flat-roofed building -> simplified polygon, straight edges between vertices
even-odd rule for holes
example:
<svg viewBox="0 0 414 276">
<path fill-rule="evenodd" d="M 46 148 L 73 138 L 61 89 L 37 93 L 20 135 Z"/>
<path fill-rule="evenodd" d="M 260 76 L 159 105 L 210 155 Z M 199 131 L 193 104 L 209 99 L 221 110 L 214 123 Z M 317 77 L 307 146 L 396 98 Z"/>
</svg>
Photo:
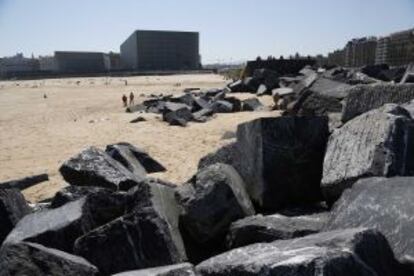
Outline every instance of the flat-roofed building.
<svg viewBox="0 0 414 276">
<path fill-rule="evenodd" d="M 125 69 L 141 71 L 174 70 L 192 70 L 200 68 L 199 41 L 199 32 L 169 31 L 159 31 L 137 30 L 129 36 L 120 48 L 121 52 L 121 61 Z"/>
<path fill-rule="evenodd" d="M 414 29 L 410 29 L 404 31 L 393 33 L 388 37 L 387 51 L 386 58 L 387 63 L 391 66 L 399 66 L 408 64 L 414 61 Z"/>
<path fill-rule="evenodd" d="M 86 52 L 64 51 L 56 51 L 54 54 L 56 68 L 59 73 L 97 73 L 106 71 L 104 58 L 104 54 L 100 52 Z"/>
<path fill-rule="evenodd" d="M 40 71 L 45 72 L 56 72 L 57 70 L 57 68 L 54 56 L 39 56 L 39 67 Z"/>
<path fill-rule="evenodd" d="M 354 39 L 348 42 L 344 50 L 345 52 L 344 56 L 345 60 L 345 66 L 350 67 L 361 67 L 367 65 L 371 65 L 375 64 L 376 60 L 377 41 L 376 37 L 363 37 L 365 38 Z"/>
</svg>

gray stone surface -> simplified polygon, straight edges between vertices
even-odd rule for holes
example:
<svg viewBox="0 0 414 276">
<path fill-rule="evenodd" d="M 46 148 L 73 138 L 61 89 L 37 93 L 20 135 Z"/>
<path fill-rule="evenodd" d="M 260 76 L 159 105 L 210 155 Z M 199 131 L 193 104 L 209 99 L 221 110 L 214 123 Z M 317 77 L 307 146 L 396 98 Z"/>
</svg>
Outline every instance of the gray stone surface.
<svg viewBox="0 0 414 276">
<path fill-rule="evenodd" d="M 188 122 L 192 120 L 193 116 L 189 108 L 185 107 L 180 109 L 173 111 L 163 113 L 163 120 L 167 122 L 171 125 L 178 126 L 186 126 Z"/>
<path fill-rule="evenodd" d="M 3 189 L 9 188 L 10 189 L 14 189 L 23 190 L 49 180 L 49 178 L 48 174 L 44 173 L 43 174 L 39 174 L 26 177 L 1 183 L 0 184 L 0 188 Z"/>
<path fill-rule="evenodd" d="M 55 248 L 67 252 L 72 252 L 73 244 L 78 237 L 88 232 L 92 229 L 108 222 L 122 215 L 124 210 L 124 201 L 119 202 L 109 197 L 105 194 L 93 194 L 75 201 L 68 203 L 61 207 L 54 209 L 37 212 L 24 216 L 17 224 L 7 237 L 3 244 L 15 244 L 24 241 L 39 243 L 45 246 Z"/>
<path fill-rule="evenodd" d="M 401 84 L 397 85 L 391 84 L 381 84 L 377 85 L 359 85 L 350 89 L 346 98 L 343 110 L 342 119 L 343 122 L 348 121 L 357 116 L 370 110 L 378 108 L 387 103 L 401 104 L 414 99 L 414 84 Z"/>
<path fill-rule="evenodd" d="M 240 162 L 239 155 L 240 157 L 239 150 L 237 143 L 238 142 L 232 141 L 231 142 L 223 146 L 214 152 L 208 154 L 200 159 L 198 165 L 198 169 L 201 169 L 217 163 L 222 163 L 230 165 L 232 165 L 237 171 L 239 167 L 238 163 Z"/>
<path fill-rule="evenodd" d="M 321 77 L 316 80 L 309 88 L 312 92 L 321 95 L 335 98 L 340 100 L 344 98 L 348 95 L 351 85 L 341 82 L 336 81 Z"/>
<path fill-rule="evenodd" d="M 198 242 L 203 243 L 213 240 L 218 236 L 225 235 L 227 228 L 233 221 L 255 213 L 253 206 L 245 190 L 245 184 L 235 169 L 231 166 L 224 164 L 218 163 L 200 170 L 189 183 L 179 186 L 176 193 L 179 203 L 184 210 L 180 219 L 186 229 Z"/>
<path fill-rule="evenodd" d="M 414 177 L 399 177 L 389 178 L 373 177 L 359 180 L 353 187 L 345 192 L 335 205 L 328 223 L 326 229 L 331 230 L 352 227 L 367 227 L 374 228 L 381 232 L 387 239 L 394 251 L 394 254 L 402 261 L 408 262 L 414 265 Z"/>
<path fill-rule="evenodd" d="M 250 99 L 243 100 L 242 103 L 242 111 L 256 111 L 263 110 L 264 106 L 263 105 L 259 100 L 260 99 L 254 98 L 248 98 Z"/>
<path fill-rule="evenodd" d="M 272 90 L 272 94 L 273 96 L 278 95 L 281 97 L 289 96 L 290 95 L 294 94 L 294 90 L 293 89 L 288 87 L 283 87 L 285 88 L 277 88 Z"/>
<path fill-rule="evenodd" d="M 385 238 L 379 232 L 372 230 L 359 228 L 320 233 L 296 239 L 256 244 L 233 250 L 207 260 L 196 266 L 196 270 L 201 276 L 242 275 L 261 275 L 265 276 L 272 275 L 279 276 L 292 275 L 298 276 L 319 275 L 352 276 L 375 275 L 388 276 L 403 275 Z"/>
<path fill-rule="evenodd" d="M 225 164 L 218 163 L 202 169 L 187 183 L 178 187 L 176 195 L 179 202 L 183 209 L 180 219 L 180 228 L 184 241 L 189 259 L 192 263 L 196 263 L 221 252 L 225 251 L 225 236 L 229 226 L 232 222 L 255 213 L 253 206 L 245 190 L 244 183 L 240 176 L 233 167 Z"/>
<path fill-rule="evenodd" d="M 293 109 L 294 113 L 301 116 L 308 115 L 327 115 L 330 113 L 340 113 L 343 107 L 341 102 L 338 98 L 331 96 L 323 94 L 312 92 L 314 93 L 308 93 L 304 95 L 302 100 L 298 100 L 296 105 Z"/>
<path fill-rule="evenodd" d="M 267 212 L 273 212 L 292 204 L 303 204 L 317 202 L 321 200 L 320 184 L 324 154 L 329 133 L 327 117 L 295 117 L 287 116 L 278 118 L 261 118 L 239 125 L 237 132 L 237 141 L 240 157 L 237 169 L 246 183 L 249 194 L 258 207 Z"/>
<path fill-rule="evenodd" d="M 65 252 L 45 247 L 39 244 L 22 242 L 17 244 L 8 245 L 1 248 L 0 253 L 0 276 L 15 276 L 19 275 L 36 276 L 52 275 L 79 276 L 86 276 L 99 275 L 97 268 L 82 258 L 77 256 L 71 255 Z"/>
<path fill-rule="evenodd" d="M 95 186 L 107 188 L 115 190 L 127 190 L 143 180 L 130 172 L 117 161 L 112 158 L 105 152 L 95 147 L 90 147 L 63 163 L 59 170 L 63 177 L 69 184 L 79 186 Z"/>
<path fill-rule="evenodd" d="M 131 150 L 130 151 L 128 146 L 120 144 L 115 144 L 111 145 L 108 145 L 105 150 L 106 153 L 121 164 L 132 173 L 141 179 L 145 179 L 146 177 L 146 171 L 142 164 L 139 161 L 134 155 L 132 151 Z"/>
<path fill-rule="evenodd" d="M 170 236 L 173 243 L 172 245 L 175 249 L 180 260 L 186 260 L 187 258 L 181 234 L 179 230 L 179 218 L 181 209 L 175 197 L 176 186 L 156 179 L 150 179 L 142 185 L 132 188 L 128 193 L 128 203 L 126 212 L 140 211 L 143 208 L 151 210 L 163 224 L 167 225 L 166 234 Z"/>
<path fill-rule="evenodd" d="M 89 186 L 67 186 L 56 193 L 51 202 L 50 207 L 51 208 L 57 208 L 62 206 L 70 202 L 76 201 L 77 200 L 83 197 L 91 194 L 100 193 L 112 194 L 113 192 L 112 190 L 99 187 Z"/>
<path fill-rule="evenodd" d="M 265 93 L 268 92 L 268 89 L 265 84 L 261 84 L 258 88 L 256 92 L 256 94 L 260 96 L 261 95 L 267 94 Z"/>
<path fill-rule="evenodd" d="M 172 240 L 168 224 L 163 220 L 159 216 L 152 208 L 146 208 L 144 207 L 137 211 L 132 212 L 92 231 L 81 237 L 76 242 L 74 248 L 75 254 L 80 255 L 98 267 L 102 274 L 112 274 L 125 271 L 167 265 L 185 261 L 181 257 L 177 249 Z"/>
<path fill-rule="evenodd" d="M 351 187 L 354 182 L 361 178 L 373 176 L 379 176 L 414 175 L 414 123 L 407 111 L 399 106 L 394 104 L 389 104 L 377 109 L 366 113 L 348 122 L 343 126 L 333 132 L 329 139 L 324 161 L 323 172 L 323 176 L 321 186 L 323 194 L 329 202 L 333 202 L 340 197 L 341 193 L 347 188 Z"/>
<path fill-rule="evenodd" d="M 31 212 L 31 209 L 27 203 L 24 197 L 19 190 L 15 189 L 4 189 L 0 188 L 0 245 L 6 237 L 19 221 L 23 217 Z"/>
<path fill-rule="evenodd" d="M 268 216 L 258 215 L 245 218 L 232 223 L 227 236 L 227 246 L 229 249 L 236 248 L 256 243 L 265 242 L 269 242 L 277 240 L 283 240 L 296 238 L 320 232 L 328 218 L 328 212 L 319 214 L 290 217 L 277 214 Z"/>
<path fill-rule="evenodd" d="M 118 143 L 107 146 L 105 151 L 113 158 L 125 166 L 129 170 L 132 172 L 136 171 L 138 176 L 145 173 L 149 173 L 162 172 L 166 171 L 166 168 L 156 160 L 150 156 L 148 152 L 129 143 L 123 142 Z M 141 171 L 144 170 L 144 172 Z"/>
<path fill-rule="evenodd" d="M 214 102 L 211 107 L 214 113 L 229 113 L 233 112 L 233 104 L 225 100 L 219 100 L 215 102 Z"/>
<path fill-rule="evenodd" d="M 131 271 L 120 273 L 113 275 L 114 276 L 196 276 L 193 265 L 189 263 L 181 263 L 183 264 L 178 264 L 160 267 L 151 268 L 140 270 Z"/>
</svg>

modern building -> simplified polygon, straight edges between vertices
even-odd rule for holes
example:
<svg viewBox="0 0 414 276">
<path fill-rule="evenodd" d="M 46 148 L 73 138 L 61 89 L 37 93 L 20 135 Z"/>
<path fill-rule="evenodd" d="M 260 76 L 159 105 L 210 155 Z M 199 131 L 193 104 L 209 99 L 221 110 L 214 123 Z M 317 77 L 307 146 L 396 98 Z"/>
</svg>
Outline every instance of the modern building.
<svg viewBox="0 0 414 276">
<path fill-rule="evenodd" d="M 120 48 L 121 52 L 121 61 L 125 69 L 140 71 L 186 70 L 200 69 L 199 41 L 199 32 L 156 31 L 138 30 L 129 36 Z"/>
<path fill-rule="evenodd" d="M 373 37 L 363 37 L 365 38 L 354 39 L 348 42 L 345 47 L 344 52 L 344 65 L 348 67 L 361 67 L 367 65 L 371 65 L 375 64 L 376 60 L 377 38 Z"/>
<path fill-rule="evenodd" d="M 15 74 L 27 73 L 37 71 L 39 70 L 39 64 L 38 60 L 33 57 L 31 58 L 25 58 L 22 53 L 19 53 L 14 56 L 10 57 L 3 57 L 0 63 L 0 75 L 7 76 L 11 76 Z"/>
<path fill-rule="evenodd" d="M 57 72 L 62 73 L 94 73 L 105 72 L 106 70 L 104 58 L 104 54 L 99 52 L 84 52 L 62 51 L 56 51 L 54 54 L 55 64 Z"/>
<path fill-rule="evenodd" d="M 376 57 L 375 64 L 379 65 L 380 64 L 387 64 L 387 55 L 388 51 L 389 37 L 380 37 L 377 42 Z"/>
<path fill-rule="evenodd" d="M 333 52 L 328 54 L 327 59 L 326 61 L 327 65 L 331 65 L 344 66 L 345 64 L 345 52 L 342 48 L 342 50 L 336 50 Z"/>
<path fill-rule="evenodd" d="M 393 33 L 388 37 L 387 49 L 386 58 L 386 63 L 391 66 L 399 66 L 408 64 L 414 61 L 414 29 Z"/>
<path fill-rule="evenodd" d="M 118 53 L 109 52 L 108 54 L 104 54 L 104 59 L 105 69 L 108 71 L 117 71 L 122 69 L 121 65 L 121 61 L 120 54 Z"/>
<path fill-rule="evenodd" d="M 39 70 L 43 72 L 55 72 L 57 71 L 57 67 L 54 56 L 39 56 Z"/>
</svg>

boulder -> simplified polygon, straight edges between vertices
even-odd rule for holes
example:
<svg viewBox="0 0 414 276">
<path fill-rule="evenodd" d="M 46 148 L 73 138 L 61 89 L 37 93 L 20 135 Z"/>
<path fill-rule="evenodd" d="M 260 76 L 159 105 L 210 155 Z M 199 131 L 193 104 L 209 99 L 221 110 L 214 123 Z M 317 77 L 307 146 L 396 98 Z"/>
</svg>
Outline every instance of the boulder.
<svg viewBox="0 0 414 276">
<path fill-rule="evenodd" d="M 191 106 L 188 105 L 183 103 L 177 103 L 170 101 L 166 101 L 163 106 L 163 114 L 165 114 L 171 112 L 175 112 L 182 109 L 186 109 L 191 110 Z"/>
<path fill-rule="evenodd" d="M 83 197 L 93 194 L 101 194 L 101 196 L 106 196 L 111 197 L 114 193 L 114 191 L 109 189 L 99 187 L 89 186 L 67 186 L 56 193 L 52 200 L 50 204 L 50 208 L 54 209 L 62 206 L 66 204 L 80 199 Z"/>
<path fill-rule="evenodd" d="M 243 79 L 243 84 L 246 89 L 245 91 L 239 91 L 242 92 L 256 92 L 260 84 L 260 82 L 257 78 L 253 77 L 247 77 Z"/>
<path fill-rule="evenodd" d="M 408 66 L 404 75 L 400 82 L 401 84 L 410 83 L 414 83 L 414 63 L 413 63 Z"/>
<path fill-rule="evenodd" d="M 144 168 L 147 173 L 151 173 L 162 172 L 166 171 L 166 168 L 160 163 L 149 155 L 146 151 L 131 144 L 126 142 L 122 142 L 106 146 L 106 152 L 112 157 L 123 164 L 125 167 L 126 162 L 121 159 L 123 158 L 117 158 L 118 154 L 116 153 L 119 151 L 126 151 L 131 153 L 138 161 Z"/>
<path fill-rule="evenodd" d="M 396 260 L 386 240 L 381 233 L 371 229 L 357 228 L 315 234 L 291 240 L 276 241 L 271 243 L 260 243 L 232 250 L 207 260 L 196 266 L 196 270 L 201 276 L 242 275 L 293 275 L 297 276 L 318 275 L 333 275 L 337 276 L 360 275 L 378 275 L 385 276 L 404 275 L 401 267 Z"/>
<path fill-rule="evenodd" d="M 0 251 L 0 275 L 4 276 L 21 275 L 39 276 L 50 275 L 81 276 L 86 276 L 99 275 L 98 269 L 83 258 L 69 254 L 65 252 L 45 247 L 39 244 L 33 243 L 23 242 L 17 244 L 9 245 L 2 247 Z"/>
<path fill-rule="evenodd" d="M 228 88 L 233 92 L 243 92 L 247 91 L 247 89 L 243 82 L 243 80 L 238 80 L 228 85 Z"/>
<path fill-rule="evenodd" d="M 241 101 L 241 100 L 235 97 L 227 97 L 226 96 L 225 101 L 229 102 L 233 105 L 233 109 L 232 112 L 240 112 L 242 110 Z"/>
<path fill-rule="evenodd" d="M 404 67 L 395 67 L 393 68 L 388 70 L 384 70 L 378 75 L 378 79 L 389 82 L 399 83 L 402 79 L 403 78 L 406 71 L 406 68 Z"/>
<path fill-rule="evenodd" d="M 257 80 L 259 82 L 257 83 L 262 83 L 266 88 L 266 90 L 271 90 L 278 87 L 279 85 L 279 76 L 278 72 L 272 70 L 266 69 L 258 69 L 253 72 L 253 78 Z M 256 90 L 252 90 L 257 92 L 258 88 L 257 87 Z"/>
<path fill-rule="evenodd" d="M 414 124 L 407 110 L 395 104 L 388 104 L 380 108 L 366 113 L 355 118 L 333 132 L 329 139 L 323 166 L 323 176 L 321 186 L 323 194 L 326 200 L 331 203 L 338 199 L 343 191 L 347 188 L 351 187 L 358 179 L 373 176 L 384 176 L 389 177 L 399 175 L 414 175 Z"/>
<path fill-rule="evenodd" d="M 269 89 L 265 86 L 267 85 L 261 84 L 258 88 L 256 92 L 256 94 L 260 96 L 266 94 L 266 93 L 268 90 Z"/>
<path fill-rule="evenodd" d="M 80 236 L 88 232 L 94 228 L 106 223 L 122 215 L 124 211 L 125 202 L 123 198 L 111 197 L 104 193 L 97 193 L 66 204 L 64 206 L 54 209 L 34 213 L 24 216 L 17 224 L 7 237 L 3 244 L 15 244 L 24 241 L 39 243 L 45 246 L 54 248 L 71 253 L 73 248 L 74 241 Z"/>
<path fill-rule="evenodd" d="M 350 89 L 346 98 L 342 114 L 342 121 L 346 122 L 356 117 L 357 116 L 369 111 L 380 107 L 387 103 L 401 104 L 414 99 L 414 84 L 400 84 L 396 85 L 392 84 L 380 84 L 376 85 L 358 85 Z"/>
<path fill-rule="evenodd" d="M 272 94 L 273 96 L 278 95 L 279 97 L 283 97 L 292 95 L 294 94 L 294 90 L 292 88 L 288 87 L 283 87 L 285 88 L 277 88 L 272 90 Z"/>
<path fill-rule="evenodd" d="M 229 113 L 233 112 L 233 104 L 227 101 L 223 100 L 219 100 L 215 102 L 214 102 L 211 107 L 214 113 Z"/>
<path fill-rule="evenodd" d="M 147 173 L 145 169 L 138 159 L 135 156 L 131 149 L 130 151 L 130 146 L 122 144 L 114 144 L 106 146 L 105 152 L 114 159 L 123 165 L 123 166 L 140 179 L 145 179 Z"/>
<path fill-rule="evenodd" d="M 324 96 L 336 98 L 336 99 L 341 100 L 346 97 L 349 92 L 351 85 L 341 82 L 336 81 L 321 77 L 314 81 L 312 85 L 308 88 L 314 93 L 316 93 Z"/>
<path fill-rule="evenodd" d="M 256 243 L 290 239 L 301 237 L 311 234 L 317 233 L 321 231 L 328 218 L 328 212 L 319 214 L 291 217 L 277 214 L 268 216 L 258 215 L 245 218 L 232 223 L 227 236 L 227 249 L 236 248 Z"/>
<path fill-rule="evenodd" d="M 18 189 L 6 189 L 0 188 L 0 245 L 3 241 L 16 225 L 19 221 L 23 217 L 31 212 L 31 209 L 27 203 L 25 199 Z"/>
<path fill-rule="evenodd" d="M 410 263 L 414 266 L 414 225 L 413 221 L 414 207 L 414 177 L 400 177 L 388 178 L 374 177 L 359 180 L 352 188 L 347 190 L 337 202 L 332 211 L 330 219 L 326 226 L 326 230 L 341 229 L 351 227 L 368 227 L 377 229 L 386 237 L 396 256 L 400 261 Z"/>
<path fill-rule="evenodd" d="M 206 122 L 208 119 L 208 117 L 214 114 L 213 110 L 211 108 L 204 108 L 206 109 L 202 109 L 199 111 L 195 112 L 192 114 L 193 118 L 194 121 L 199 122 Z"/>
<path fill-rule="evenodd" d="M 184 240 L 187 247 L 187 252 L 191 261 L 196 262 L 204 258 L 221 250 L 228 227 L 234 221 L 247 216 L 253 215 L 255 212 L 251 202 L 245 190 L 244 183 L 240 176 L 234 168 L 228 165 L 217 163 L 201 170 L 193 177 L 189 183 L 184 184 L 177 188 L 176 196 L 183 210 L 180 219 L 180 224 L 183 230 Z M 191 245 L 197 245 L 205 251 L 200 252 L 199 247 L 195 253 Z"/>
<path fill-rule="evenodd" d="M 136 123 L 148 121 L 144 118 L 145 117 L 139 116 L 138 117 L 130 121 L 130 123 Z"/>
<path fill-rule="evenodd" d="M 186 126 L 188 122 L 192 120 L 193 116 L 189 108 L 185 107 L 174 111 L 172 111 L 163 113 L 163 120 L 167 122 L 171 125 L 178 126 Z"/>
<path fill-rule="evenodd" d="M 181 209 L 175 197 L 176 188 L 177 186 L 167 182 L 155 179 L 149 179 L 144 184 L 133 188 L 127 193 L 128 199 L 127 212 L 141 211 L 141 209 L 149 210 L 156 215 L 155 219 L 160 221 L 161 224 L 168 226 L 165 233 L 169 237 L 165 240 L 172 240 L 172 244 L 168 247 L 173 247 L 179 259 L 183 261 L 187 259 L 183 241 L 179 229 L 179 218 L 181 211 Z"/>
<path fill-rule="evenodd" d="M 180 263 L 182 264 L 178 264 L 166 266 L 138 270 L 119 273 L 112 276 L 196 276 L 193 265 L 189 263 Z"/>
<path fill-rule="evenodd" d="M 75 243 L 74 250 L 76 254 L 84 257 L 99 268 L 102 273 L 110 274 L 124 271 L 171 264 L 185 261 L 187 258 L 180 232 L 178 226 L 179 207 L 175 200 L 173 187 L 154 181 L 142 183 L 129 191 L 127 200 L 126 215 L 97 228 L 81 237 Z"/>
<path fill-rule="evenodd" d="M 196 112 L 203 109 L 211 107 L 210 106 L 210 104 L 205 100 L 200 97 L 193 97 L 194 102 L 192 110 L 192 112 Z"/>
<path fill-rule="evenodd" d="M 361 68 L 361 72 L 365 74 L 370 77 L 377 79 L 380 79 L 380 76 L 383 71 L 385 71 L 389 70 L 389 66 L 386 64 L 378 64 L 374 65 L 367 65 Z"/>
<path fill-rule="evenodd" d="M 256 98 L 248 98 L 250 99 L 243 100 L 242 103 L 242 111 L 256 111 L 263 110 L 263 106 L 261 102 Z"/>
<path fill-rule="evenodd" d="M 313 84 L 318 78 L 318 74 L 315 72 L 309 72 L 309 74 L 307 75 L 297 83 L 292 85 L 291 87 L 296 95 L 299 95 Z"/>
<path fill-rule="evenodd" d="M 174 96 L 167 100 L 170 102 L 177 103 L 181 103 L 187 105 L 191 110 L 194 104 L 194 97 L 192 94 L 186 93 L 187 94 L 176 96 Z"/>
<path fill-rule="evenodd" d="M 15 180 L 8 181 L 6 182 L 0 183 L 0 189 L 14 189 L 23 190 L 38 184 L 49 180 L 48 174 L 43 173 L 45 174 L 42 174 L 34 175 Z"/>
<path fill-rule="evenodd" d="M 240 161 L 239 156 L 239 149 L 236 142 L 232 142 L 230 143 L 225 145 L 220 148 L 216 151 L 212 153 L 208 154 L 200 159 L 198 164 L 198 168 L 199 170 L 207 167 L 214 164 L 218 163 L 222 163 L 227 164 L 233 166 L 236 170 L 240 169 L 238 164 Z"/>
<path fill-rule="evenodd" d="M 129 171 L 117 161 L 112 158 L 105 152 L 95 147 L 90 147 L 63 163 L 59 170 L 63 177 L 69 184 L 77 186 L 95 186 L 107 188 L 115 190 L 127 190 L 145 179 L 140 179 Z"/>
<path fill-rule="evenodd" d="M 132 212 L 90 232 L 77 240 L 74 247 L 74 252 L 78 255 L 82 256 L 98 267 L 101 273 L 105 274 L 112 274 L 125 271 L 172 264 L 184 261 L 181 258 L 171 238 L 168 224 L 164 221 L 150 208 L 142 208 L 141 210 Z"/>
<path fill-rule="evenodd" d="M 342 106 L 341 102 L 338 98 L 318 93 L 311 93 L 309 94 L 304 94 L 305 99 L 302 101 L 297 101 L 298 105 L 293 108 L 295 110 L 295 114 L 302 116 L 307 115 L 327 115 L 330 113 L 340 113 L 342 110 Z"/>
<path fill-rule="evenodd" d="M 292 204 L 306 204 L 320 201 L 321 197 L 320 184 L 324 155 L 329 133 L 327 117 L 295 117 L 287 116 L 276 118 L 261 118 L 239 125 L 237 132 L 237 141 L 240 155 L 238 159 L 240 163 L 237 169 L 246 183 L 248 193 L 260 209 L 266 212 L 273 212 Z"/>
</svg>

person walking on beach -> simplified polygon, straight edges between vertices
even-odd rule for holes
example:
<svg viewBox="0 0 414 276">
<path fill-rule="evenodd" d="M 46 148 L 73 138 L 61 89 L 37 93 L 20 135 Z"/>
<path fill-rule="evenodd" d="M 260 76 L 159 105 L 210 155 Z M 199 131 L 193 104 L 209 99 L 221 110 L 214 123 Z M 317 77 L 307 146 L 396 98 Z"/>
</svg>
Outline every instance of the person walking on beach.
<svg viewBox="0 0 414 276">
<path fill-rule="evenodd" d="M 125 107 L 127 107 L 127 103 L 128 99 L 126 95 L 124 93 L 122 97 L 123 105 Z"/>
<path fill-rule="evenodd" d="M 130 103 L 129 101 L 129 103 L 131 107 L 134 103 L 134 95 L 132 91 L 129 96 Z"/>
</svg>

